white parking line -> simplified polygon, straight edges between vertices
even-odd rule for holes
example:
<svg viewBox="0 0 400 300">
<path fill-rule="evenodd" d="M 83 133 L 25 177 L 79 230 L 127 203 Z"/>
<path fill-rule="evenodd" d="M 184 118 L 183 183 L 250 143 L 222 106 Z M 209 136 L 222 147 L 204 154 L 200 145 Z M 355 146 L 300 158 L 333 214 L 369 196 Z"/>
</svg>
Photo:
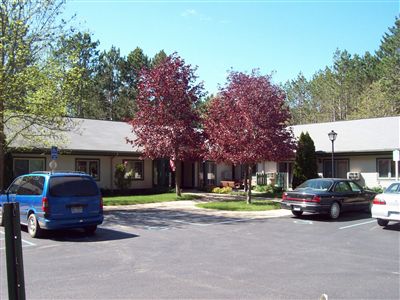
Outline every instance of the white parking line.
<svg viewBox="0 0 400 300">
<path fill-rule="evenodd" d="M 36 245 L 36 244 L 29 241 L 27 241 L 23 239 L 21 239 L 22 243 L 23 243 L 23 247 L 37 246 Z M 4 250 L 5 249 L 5 245 L 4 247 L 0 247 L 0 250 Z M 2 231 L 0 231 L 0 234 L 4 235 L 6 234 Z M 4 238 L 0 238 L 1 241 L 5 240 Z"/>
<path fill-rule="evenodd" d="M 222 224 L 226 224 L 238 222 L 242 222 L 252 220 L 256 218 L 249 218 L 247 219 L 241 219 L 225 221 L 220 222 L 202 223 L 196 223 L 184 221 L 178 220 L 171 220 L 174 222 L 186 224 L 190 225 L 201 226 L 208 226 Z"/>
<path fill-rule="evenodd" d="M 341 227 L 338 229 L 342 230 L 340 229 L 345 229 L 354 227 L 363 225 L 373 223 L 377 221 L 375 220 L 371 220 L 371 221 L 360 223 L 355 224 L 347 226 Z"/>
</svg>

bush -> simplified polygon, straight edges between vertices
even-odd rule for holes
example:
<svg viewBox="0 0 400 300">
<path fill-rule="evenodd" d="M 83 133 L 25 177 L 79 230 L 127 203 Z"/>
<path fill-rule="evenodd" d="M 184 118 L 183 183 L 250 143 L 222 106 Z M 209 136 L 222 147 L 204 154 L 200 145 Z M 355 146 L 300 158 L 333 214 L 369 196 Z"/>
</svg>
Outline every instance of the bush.
<svg viewBox="0 0 400 300">
<path fill-rule="evenodd" d="M 375 187 L 370 188 L 366 187 L 363 189 L 366 189 L 372 191 L 376 193 L 383 193 L 383 188 L 379 186 Z"/>
<path fill-rule="evenodd" d="M 255 187 L 255 191 L 265 193 L 274 194 L 282 192 L 282 187 L 280 187 L 272 185 L 256 185 Z"/>
<path fill-rule="evenodd" d="M 254 189 L 255 191 L 265 193 L 273 193 L 273 189 L 272 185 L 256 185 Z"/>
<path fill-rule="evenodd" d="M 219 188 L 221 187 L 217 187 L 213 188 L 211 192 L 213 193 L 222 194 L 228 194 L 232 192 L 232 188 L 230 187 L 225 187 Z"/>
</svg>

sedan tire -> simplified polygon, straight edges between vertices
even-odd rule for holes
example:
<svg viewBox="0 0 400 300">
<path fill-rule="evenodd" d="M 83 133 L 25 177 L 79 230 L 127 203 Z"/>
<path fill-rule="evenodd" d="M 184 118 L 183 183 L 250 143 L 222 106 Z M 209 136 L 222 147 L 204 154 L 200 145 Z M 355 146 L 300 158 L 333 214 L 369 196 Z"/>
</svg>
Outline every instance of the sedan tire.
<svg viewBox="0 0 400 300">
<path fill-rule="evenodd" d="M 300 217 L 303 213 L 303 211 L 297 211 L 291 210 L 292 214 L 297 217 Z"/>
<path fill-rule="evenodd" d="M 329 217 L 332 219 L 337 219 L 339 217 L 341 210 L 341 208 L 338 202 L 333 202 L 330 208 L 329 213 Z"/>
<path fill-rule="evenodd" d="M 377 222 L 379 226 L 383 226 L 383 227 L 388 225 L 389 221 L 390 220 L 379 219 L 378 217 Z"/>
</svg>

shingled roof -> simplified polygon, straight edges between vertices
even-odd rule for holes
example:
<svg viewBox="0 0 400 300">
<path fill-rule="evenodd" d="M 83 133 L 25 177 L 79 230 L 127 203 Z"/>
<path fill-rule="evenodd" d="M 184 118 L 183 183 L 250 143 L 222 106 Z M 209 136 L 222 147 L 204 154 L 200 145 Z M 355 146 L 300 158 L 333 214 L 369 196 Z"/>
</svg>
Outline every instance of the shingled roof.
<svg viewBox="0 0 400 300">
<path fill-rule="evenodd" d="M 344 121 L 314 124 L 298 125 L 292 127 L 295 136 L 299 137 L 302 132 L 308 132 L 313 140 L 317 152 L 325 152 L 330 153 L 332 145 L 328 137 L 328 133 L 333 130 L 338 134 L 334 144 L 335 152 L 339 153 L 362 152 L 377 152 L 392 151 L 395 149 L 400 149 L 400 116 L 395 117 L 391 117 L 367 119 Z"/>
<path fill-rule="evenodd" d="M 335 152 L 339 153 L 364 152 L 362 153 L 375 152 L 387 152 L 396 149 L 400 149 L 400 116 L 392 117 L 344 121 L 301 125 L 292 126 L 293 134 L 298 138 L 302 132 L 308 132 L 313 139 L 317 152 L 331 153 L 331 143 L 328 137 L 328 133 L 333 130 L 338 134 L 335 143 Z M 126 136 L 134 140 L 134 135 L 131 131 L 131 126 L 125 122 L 73 118 L 74 129 L 59 134 L 65 136 L 64 142 L 59 144 L 53 143 L 61 150 L 80 152 L 101 152 L 124 153 L 141 153 L 140 147 L 126 143 Z M 23 139 L 18 139 L 11 144 L 11 147 L 16 148 L 26 147 L 30 148 L 49 149 L 49 143 L 41 145 L 37 144 L 33 145 Z"/>
</svg>

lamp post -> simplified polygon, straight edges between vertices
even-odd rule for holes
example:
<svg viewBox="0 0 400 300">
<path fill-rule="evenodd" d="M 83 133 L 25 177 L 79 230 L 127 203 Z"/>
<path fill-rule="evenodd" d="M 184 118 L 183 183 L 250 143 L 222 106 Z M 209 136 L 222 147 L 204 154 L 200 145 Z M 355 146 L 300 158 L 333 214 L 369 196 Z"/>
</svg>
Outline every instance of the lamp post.
<svg viewBox="0 0 400 300">
<path fill-rule="evenodd" d="M 330 140 L 332 143 L 332 154 L 331 158 L 332 168 L 331 166 L 332 174 L 332 179 L 335 175 L 333 174 L 335 174 L 334 169 L 334 141 L 336 140 L 337 134 L 337 133 L 333 131 L 335 130 L 330 130 L 332 131 L 328 133 L 328 136 Z"/>
</svg>

